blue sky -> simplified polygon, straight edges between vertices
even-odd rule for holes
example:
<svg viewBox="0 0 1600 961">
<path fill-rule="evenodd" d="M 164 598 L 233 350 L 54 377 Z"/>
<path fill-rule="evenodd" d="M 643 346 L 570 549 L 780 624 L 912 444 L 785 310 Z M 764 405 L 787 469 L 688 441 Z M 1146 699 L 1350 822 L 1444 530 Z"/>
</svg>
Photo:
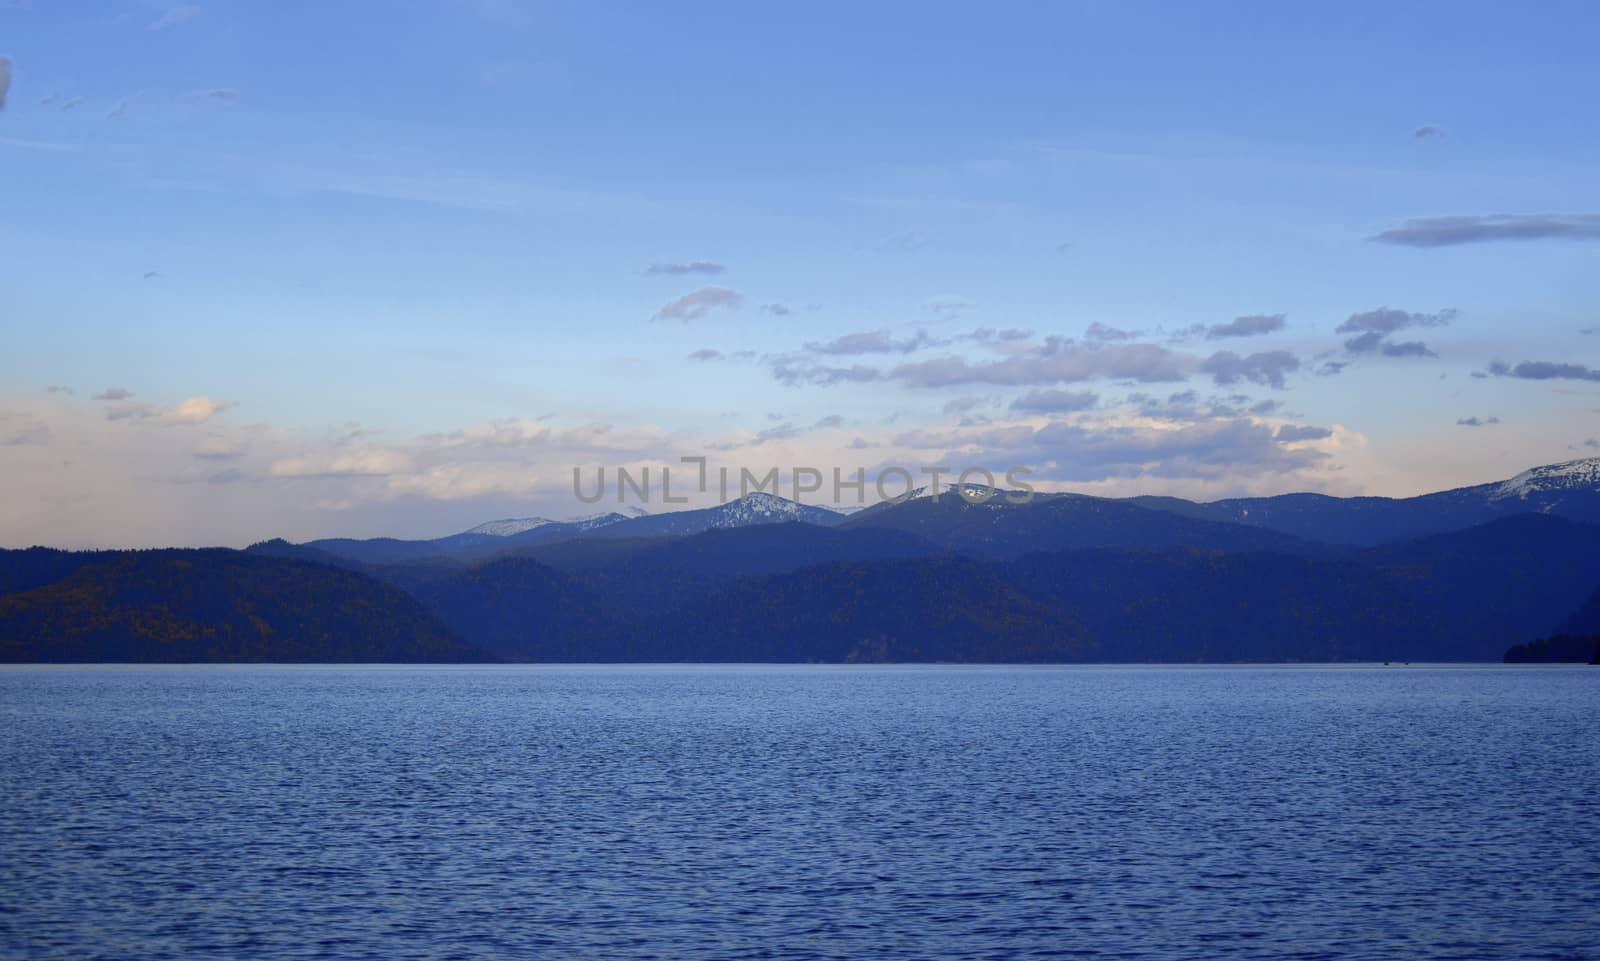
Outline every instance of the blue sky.
<svg viewBox="0 0 1600 961">
<path fill-rule="evenodd" d="M 1171 493 L 1200 498 L 1304 489 L 1397 495 L 1500 478 L 1537 464 L 1599 453 L 1600 335 L 1600 160 L 1591 3 L 1344 5 L 1081 3 L 804 5 L 536 3 L 450 0 L 315 5 L 13 1 L 0 8 L 0 55 L 10 60 L 0 135 L 5 217 L 0 219 L 0 463 L 17 492 L 0 511 L 0 544 L 238 543 L 275 534 L 437 534 L 501 514 L 573 514 L 572 466 L 661 464 L 699 453 L 731 466 L 939 464 L 1031 465 L 1045 485 L 1104 494 Z"/>
</svg>

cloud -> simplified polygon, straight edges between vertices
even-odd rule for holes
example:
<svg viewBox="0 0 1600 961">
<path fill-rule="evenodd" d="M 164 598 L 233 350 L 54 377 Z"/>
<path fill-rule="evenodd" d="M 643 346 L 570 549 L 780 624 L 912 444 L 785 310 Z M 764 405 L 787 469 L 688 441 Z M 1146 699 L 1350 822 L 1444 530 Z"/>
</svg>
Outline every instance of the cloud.
<svg viewBox="0 0 1600 961">
<path fill-rule="evenodd" d="M 71 387 L 63 385 L 48 385 L 45 389 L 46 393 L 57 394 L 64 394 L 70 396 L 76 394 L 76 390 Z"/>
<path fill-rule="evenodd" d="M 184 98 L 187 102 L 197 104 L 210 102 L 215 103 L 234 103 L 240 98 L 236 90 L 229 88 L 214 88 L 207 90 L 193 93 Z"/>
<path fill-rule="evenodd" d="M 716 262 L 704 261 L 694 261 L 685 263 L 655 262 L 646 269 L 647 274 L 682 275 L 687 274 L 721 274 L 726 270 L 725 265 Z"/>
<path fill-rule="evenodd" d="M 1388 340 L 1389 335 L 1401 330 L 1419 327 L 1437 327 L 1449 325 L 1459 313 L 1452 309 L 1444 309 L 1432 314 L 1419 313 L 1382 307 L 1374 310 L 1352 314 L 1335 329 L 1335 333 L 1354 333 L 1358 335 L 1345 341 L 1344 347 L 1348 354 L 1380 354 L 1391 357 L 1430 357 L 1437 356 L 1424 343 L 1417 341 L 1394 343 Z"/>
<path fill-rule="evenodd" d="M 890 353 L 910 353 L 934 343 L 933 339 L 924 331 L 918 331 L 909 337 L 895 338 L 887 328 L 880 330 L 847 334 L 827 342 L 806 344 L 804 349 L 815 354 L 838 356 Z"/>
<path fill-rule="evenodd" d="M 412 458 L 404 452 L 387 448 L 367 448 L 345 452 L 325 453 L 280 459 L 270 464 L 268 470 L 270 476 L 280 478 L 354 477 L 379 477 L 411 472 L 415 466 Z"/>
<path fill-rule="evenodd" d="M 222 436 L 214 434 L 208 436 L 197 445 L 193 452 L 193 457 L 200 460 L 211 461 L 227 461 L 236 459 L 244 455 L 245 449 L 243 445 Z"/>
<path fill-rule="evenodd" d="M 1275 350 L 1241 356 L 1231 351 L 1221 351 L 1214 354 L 1200 365 L 1201 372 L 1210 374 L 1217 385 L 1228 385 L 1244 381 L 1280 389 L 1285 388 L 1285 374 L 1297 371 L 1300 367 L 1300 360 L 1287 350 Z"/>
<path fill-rule="evenodd" d="M 818 420 L 814 425 L 814 429 L 829 429 L 841 427 L 845 421 L 841 415 L 828 415 Z"/>
<path fill-rule="evenodd" d="M 1049 337 L 1043 344 L 1028 351 L 991 362 L 971 363 L 960 357 L 948 357 L 901 365 L 887 375 L 914 387 L 938 387 L 977 383 L 1010 386 L 1046 385 L 1103 378 L 1132 380 L 1142 382 L 1170 382 L 1185 380 L 1195 366 L 1194 358 L 1151 344 L 1079 345 L 1060 337 Z"/>
<path fill-rule="evenodd" d="M 1494 376 L 1533 380 L 1575 380 L 1596 382 L 1600 380 L 1600 369 L 1593 369 L 1581 364 L 1540 361 L 1521 362 L 1511 366 L 1498 360 L 1489 365 L 1489 373 Z"/>
<path fill-rule="evenodd" d="M 42 446 L 48 443 L 52 435 L 48 424 L 29 415 L 0 412 L 0 447 Z"/>
<path fill-rule="evenodd" d="M 1378 242 L 1424 248 L 1502 241 L 1555 240 L 1600 240 L 1600 215 L 1547 215 L 1530 215 L 1452 216 L 1406 220 L 1401 226 L 1384 231 L 1368 239 Z"/>
<path fill-rule="evenodd" d="M 1033 464 L 1040 479 L 1084 482 L 1137 477 L 1220 479 L 1238 474 L 1291 473 L 1324 464 L 1331 455 L 1315 448 L 1291 447 L 1279 441 L 1271 427 L 1240 418 L 1165 428 L 1055 422 L 1037 429 L 1026 426 L 986 426 L 968 430 L 907 432 L 894 438 L 896 446 L 951 452 L 977 451 L 974 459 Z"/>
<path fill-rule="evenodd" d="M 189 21 L 200 15 L 202 11 L 199 7 L 191 5 L 179 5 L 168 9 L 149 25 L 149 30 L 158 31 Z"/>
<path fill-rule="evenodd" d="M 1274 413 L 1282 406 L 1280 401 L 1269 399 L 1251 404 L 1248 395 L 1235 394 L 1224 397 L 1209 397 L 1203 401 L 1193 388 L 1173 393 L 1163 400 L 1143 393 L 1130 394 L 1125 399 L 1126 404 L 1134 406 L 1141 417 L 1173 421 L 1198 421 L 1241 418 L 1246 412 L 1263 418 Z"/>
<path fill-rule="evenodd" d="M 124 404 L 107 409 L 105 416 L 106 421 L 141 420 L 153 416 L 156 412 L 152 405 L 142 402 Z"/>
<path fill-rule="evenodd" d="M 780 303 L 769 303 L 762 306 L 762 311 L 771 315 L 781 317 L 789 316 L 793 313 L 792 309 L 785 305 Z"/>
<path fill-rule="evenodd" d="M 1374 332 L 1388 334 L 1411 327 L 1435 327 L 1447 325 L 1455 319 L 1458 312 L 1449 308 L 1432 314 L 1417 313 L 1383 307 L 1374 310 L 1352 314 L 1335 329 L 1335 333 Z"/>
<path fill-rule="evenodd" d="M 1097 322 L 1092 322 L 1084 333 L 1087 340 L 1098 342 L 1123 342 L 1132 340 L 1142 335 L 1143 331 L 1133 331 L 1116 328 Z"/>
<path fill-rule="evenodd" d="M 0 110 L 4 109 L 11 82 L 12 68 L 12 61 L 6 57 L 0 57 Z"/>
<path fill-rule="evenodd" d="M 1412 132 L 1415 139 L 1428 139 L 1437 138 L 1445 136 L 1446 132 L 1443 128 L 1435 125 L 1424 125 L 1417 128 Z"/>
<path fill-rule="evenodd" d="M 1471 416 L 1459 419 L 1455 422 L 1458 426 L 1475 427 L 1473 428 L 1489 425 L 1496 425 L 1500 423 L 1500 419 L 1492 415 L 1486 419 L 1481 419 L 1475 416 Z"/>
<path fill-rule="evenodd" d="M 219 413 L 236 405 L 232 402 L 219 401 L 203 396 L 187 398 L 176 407 L 161 412 L 158 417 L 163 423 L 171 425 L 190 425 L 204 423 Z"/>
<path fill-rule="evenodd" d="M 707 286 L 685 295 L 664 306 L 656 315 L 656 319 L 673 319 L 686 322 L 704 317 L 712 308 L 721 307 L 737 308 L 744 300 L 739 292 L 721 286 Z"/>
<path fill-rule="evenodd" d="M 928 310 L 946 319 L 953 318 L 963 311 L 970 309 L 975 305 L 965 299 L 955 295 L 943 295 L 929 299 L 925 306 Z"/>
<path fill-rule="evenodd" d="M 1376 331 L 1370 331 L 1348 340 L 1344 344 L 1346 352 L 1353 354 L 1367 354 L 1376 352 L 1384 339 L 1384 335 Z"/>
<path fill-rule="evenodd" d="M 236 405 L 232 402 L 217 401 L 203 396 L 190 397 L 173 408 L 160 409 L 147 402 L 122 403 L 107 409 L 105 419 L 109 421 L 132 421 L 154 419 L 166 425 L 192 425 L 206 422 L 219 413 Z M 124 401 L 133 397 L 132 392 L 119 388 L 109 388 L 91 399 L 99 401 Z"/>
<path fill-rule="evenodd" d="M 1010 406 L 1012 411 L 1035 413 L 1054 413 L 1075 412 L 1089 410 L 1095 407 L 1099 400 L 1099 395 L 1091 391 L 1071 391 L 1054 389 L 1032 391 L 1014 400 Z"/>
<path fill-rule="evenodd" d="M 1393 357 L 1436 357 L 1437 355 L 1423 343 L 1418 341 L 1409 341 L 1396 343 L 1385 343 L 1381 345 L 1381 352 L 1384 356 Z"/>
<path fill-rule="evenodd" d="M 1331 437 L 1334 433 L 1330 429 L 1306 425 L 1290 425 L 1286 424 L 1279 427 L 1275 435 L 1276 440 L 1281 443 L 1290 443 L 1321 440 Z"/>
<path fill-rule="evenodd" d="M 880 380 L 884 377 L 878 369 L 864 365 L 844 367 L 829 366 L 792 358 L 780 358 L 773 363 L 773 376 L 781 383 L 787 386 L 798 386 L 802 384 L 810 384 L 820 386 L 831 386 L 843 383 L 862 383 Z"/>
<path fill-rule="evenodd" d="M 960 340 L 970 340 L 975 342 L 987 344 L 1014 343 L 1030 339 L 1034 334 L 1033 330 L 1022 328 L 1007 328 L 999 329 L 986 327 L 976 329 L 967 334 L 960 335 L 953 339 Z"/>
<path fill-rule="evenodd" d="M 889 236 L 880 241 L 877 246 L 879 251 L 887 253 L 908 253 L 923 249 L 928 245 L 930 238 L 922 231 L 912 230 Z"/>
<path fill-rule="evenodd" d="M 941 408 L 944 414 L 949 415 L 966 413 L 986 403 L 987 399 L 983 397 L 959 397 L 949 401 Z"/>
<path fill-rule="evenodd" d="M 1326 361 L 1314 371 L 1317 376 L 1335 376 L 1343 372 L 1343 370 L 1350 366 L 1349 362 L 1339 361 Z"/>
<path fill-rule="evenodd" d="M 723 360 L 725 356 L 721 351 L 710 348 L 702 348 L 689 354 L 687 359 L 704 362 Z"/>
<path fill-rule="evenodd" d="M 1281 314 L 1255 315 L 1240 316 L 1229 322 L 1211 325 L 1205 328 L 1205 338 L 1210 339 L 1257 336 L 1275 332 L 1284 329 L 1287 315 Z"/>
</svg>

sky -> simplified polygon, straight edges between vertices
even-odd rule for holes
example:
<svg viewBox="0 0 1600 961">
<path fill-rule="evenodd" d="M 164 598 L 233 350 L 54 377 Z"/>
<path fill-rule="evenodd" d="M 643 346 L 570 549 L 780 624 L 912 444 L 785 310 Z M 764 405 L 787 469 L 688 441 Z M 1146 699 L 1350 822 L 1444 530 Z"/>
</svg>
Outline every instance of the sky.
<svg viewBox="0 0 1600 961">
<path fill-rule="evenodd" d="M 1507 478 L 1529 467 L 1600 454 L 1600 130 L 1594 120 L 1600 9 L 1589 3 L 1017 3 L 540 3 L 517 0 L 396 0 L 326 4 L 0 0 L 0 546 L 242 545 L 268 537 L 439 536 L 500 516 L 568 517 L 617 506 L 579 502 L 572 474 L 663 468 L 696 507 L 719 497 L 680 486 L 703 456 L 713 469 L 864 471 L 870 482 L 890 468 L 1025 469 L 1037 489 L 1211 498 L 1296 491 L 1401 496 Z"/>
</svg>

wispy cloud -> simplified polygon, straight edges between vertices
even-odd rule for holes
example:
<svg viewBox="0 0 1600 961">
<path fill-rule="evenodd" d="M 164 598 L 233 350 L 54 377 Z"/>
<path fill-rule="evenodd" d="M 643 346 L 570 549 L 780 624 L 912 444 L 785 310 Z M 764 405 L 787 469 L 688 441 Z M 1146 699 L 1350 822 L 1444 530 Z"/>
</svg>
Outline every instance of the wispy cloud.
<svg viewBox="0 0 1600 961">
<path fill-rule="evenodd" d="M 1271 315 L 1252 315 L 1240 316 L 1229 322 L 1210 325 L 1203 328 L 1204 336 L 1208 339 L 1217 339 L 1258 336 L 1281 331 L 1286 326 L 1286 314 L 1273 314 Z"/>
<path fill-rule="evenodd" d="M 202 12 L 200 7 L 192 5 L 177 5 L 169 8 L 148 25 L 151 31 L 160 31 L 189 21 L 199 16 Z"/>
<path fill-rule="evenodd" d="M 971 302 L 959 296 L 946 294 L 932 298 L 926 304 L 927 309 L 942 318 L 951 319 L 974 306 Z"/>
<path fill-rule="evenodd" d="M 219 104 L 230 104 L 238 101 L 240 96 L 237 90 L 230 88 L 214 88 L 189 94 L 184 99 L 187 103 L 196 104 L 214 103 Z"/>
<path fill-rule="evenodd" d="M 53 152 L 81 152 L 84 148 L 82 144 L 39 141 L 0 137 L 0 145 L 36 151 Z"/>
<path fill-rule="evenodd" d="M 1031 391 L 1016 399 L 1010 405 L 1010 410 L 1028 413 L 1059 413 L 1083 411 L 1092 409 L 1099 403 L 1099 395 L 1091 391 L 1071 391 L 1055 389 Z"/>
<path fill-rule="evenodd" d="M 1595 382 L 1600 380 L 1600 369 L 1592 369 L 1586 365 L 1573 363 L 1540 361 L 1524 361 L 1512 365 L 1498 360 L 1489 365 L 1489 372 L 1492 376 L 1532 380 L 1574 380 Z"/>
<path fill-rule="evenodd" d="M 879 251 L 889 253 L 906 253 L 921 250 L 929 244 L 930 238 L 922 231 L 912 230 L 889 236 L 880 241 L 877 246 Z"/>
<path fill-rule="evenodd" d="M 1023 386 L 1085 381 L 1104 378 L 1152 382 L 1182 381 L 1191 373 L 1195 365 L 1194 358 L 1151 344 L 1078 345 L 1059 337 L 1053 337 L 1028 352 L 989 362 L 972 363 L 961 357 L 947 357 L 901 365 L 889 373 L 891 377 L 913 387 L 939 387 L 966 384 L 985 384 Z"/>
<path fill-rule="evenodd" d="M 1125 342 L 1142 336 L 1142 331 L 1122 329 L 1103 324 L 1097 321 L 1090 324 L 1084 335 L 1087 340 L 1106 343 L 1113 342 Z"/>
<path fill-rule="evenodd" d="M 707 286 L 680 297 L 661 308 L 656 315 L 656 319 L 667 319 L 685 322 L 702 318 L 712 309 L 718 307 L 737 308 L 743 301 L 743 296 L 735 290 L 718 286 Z"/>
<path fill-rule="evenodd" d="M 1434 327 L 1448 325 L 1458 315 L 1454 309 L 1447 309 L 1431 314 L 1418 313 L 1382 307 L 1374 310 L 1352 314 L 1336 328 L 1336 333 L 1347 333 L 1368 331 L 1387 334 L 1411 327 Z"/>
<path fill-rule="evenodd" d="M 148 402 L 132 401 L 134 393 L 125 389 L 113 387 L 92 396 L 92 400 L 113 403 L 106 410 L 105 419 L 109 421 L 150 421 L 170 426 L 183 425 L 195 425 L 205 423 L 220 413 L 235 406 L 234 402 L 215 400 L 205 396 L 190 397 L 172 408 L 160 408 Z"/>
<path fill-rule="evenodd" d="M 1500 419 L 1496 416 L 1492 416 L 1482 419 L 1476 416 L 1462 417 L 1456 421 L 1457 426 L 1474 427 L 1474 428 L 1491 425 L 1496 425 L 1500 423 Z"/>
<path fill-rule="evenodd" d="M 703 348 L 693 352 L 688 355 L 688 359 L 701 362 L 718 361 L 724 359 L 725 355 L 721 351 L 711 348 Z"/>
<path fill-rule="evenodd" d="M 685 263 L 669 262 L 654 262 L 644 272 L 654 275 L 716 274 L 722 274 L 726 269 L 725 265 L 717 262 L 705 261 L 693 261 Z"/>
<path fill-rule="evenodd" d="M 772 365 L 773 377 L 785 386 L 798 386 L 804 384 L 827 386 L 849 383 L 865 383 L 883 379 L 883 373 L 876 368 L 867 365 L 835 366 L 817 363 L 809 360 L 788 357 L 775 360 Z"/>
<path fill-rule="evenodd" d="M 1587 240 L 1600 239 L 1600 215 L 1539 215 L 1450 216 L 1407 220 L 1400 226 L 1382 232 L 1369 239 L 1377 242 L 1424 248 L 1502 241 L 1557 240 Z"/>
<path fill-rule="evenodd" d="M 847 334 L 826 342 L 814 342 L 805 344 L 805 350 L 814 354 L 838 356 L 897 353 L 910 353 L 936 342 L 924 331 L 919 330 L 906 337 L 894 337 L 888 329 L 880 330 Z"/>
<path fill-rule="evenodd" d="M 1428 124 L 1417 127 L 1413 132 L 1414 139 L 1432 139 L 1444 137 L 1447 132 L 1441 127 L 1436 125 Z"/>
<path fill-rule="evenodd" d="M 0 57 L 0 110 L 4 110 L 11 82 L 12 72 L 12 61 L 6 57 Z"/>
</svg>

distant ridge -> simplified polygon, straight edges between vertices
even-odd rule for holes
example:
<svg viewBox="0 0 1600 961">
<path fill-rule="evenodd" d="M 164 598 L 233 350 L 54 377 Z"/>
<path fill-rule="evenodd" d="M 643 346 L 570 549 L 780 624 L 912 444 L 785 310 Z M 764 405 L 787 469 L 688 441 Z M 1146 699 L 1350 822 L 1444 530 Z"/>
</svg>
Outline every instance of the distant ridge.
<svg viewBox="0 0 1600 961">
<path fill-rule="evenodd" d="M 1589 523 L 1600 523 L 1600 458 L 1589 458 L 1532 468 L 1507 480 L 1406 498 L 1361 497 L 1343 498 L 1307 493 L 1197 503 L 1175 498 L 1135 497 L 1130 502 L 1192 516 L 1278 531 L 1308 540 L 1340 545 L 1371 546 L 1472 527 L 1518 513 L 1541 513 Z"/>
</svg>

